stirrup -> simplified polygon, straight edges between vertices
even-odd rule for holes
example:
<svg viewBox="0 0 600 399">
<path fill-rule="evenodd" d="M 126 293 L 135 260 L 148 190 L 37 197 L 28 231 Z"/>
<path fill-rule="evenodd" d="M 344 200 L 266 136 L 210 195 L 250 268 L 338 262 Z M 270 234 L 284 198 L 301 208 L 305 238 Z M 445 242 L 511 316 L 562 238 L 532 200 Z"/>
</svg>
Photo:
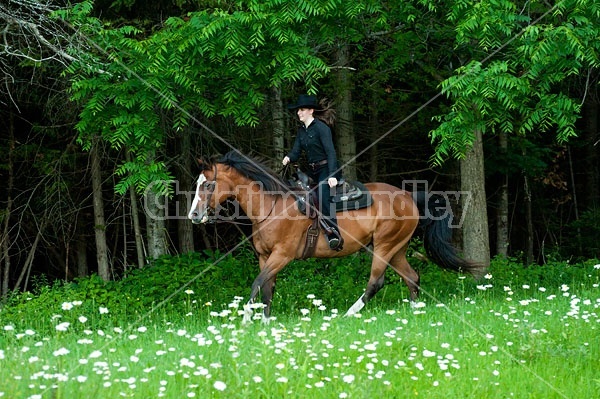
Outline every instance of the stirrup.
<svg viewBox="0 0 600 399">
<path fill-rule="evenodd" d="M 340 251 L 342 250 L 344 242 L 342 237 L 341 236 L 335 229 L 333 235 L 331 235 L 327 236 L 328 242 L 328 244 L 331 250 Z"/>
<path fill-rule="evenodd" d="M 330 249 L 335 250 L 341 250 L 341 248 L 337 249 L 340 245 L 340 240 L 336 237 L 330 237 L 332 238 L 328 238 L 328 242 Z"/>
</svg>

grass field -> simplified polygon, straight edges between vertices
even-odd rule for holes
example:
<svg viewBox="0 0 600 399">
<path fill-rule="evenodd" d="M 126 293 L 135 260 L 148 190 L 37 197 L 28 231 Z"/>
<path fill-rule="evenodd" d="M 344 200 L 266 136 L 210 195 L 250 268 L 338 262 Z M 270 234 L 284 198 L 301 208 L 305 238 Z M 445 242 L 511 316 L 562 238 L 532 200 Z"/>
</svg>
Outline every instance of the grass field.
<svg viewBox="0 0 600 399">
<path fill-rule="evenodd" d="M 436 283 L 424 277 L 422 301 L 412 308 L 398 293 L 405 288 L 395 283 L 389 284 L 357 317 L 342 318 L 346 308 L 334 309 L 326 296 L 303 290 L 301 283 L 283 278 L 281 291 L 298 287 L 292 302 L 286 293 L 275 298 L 284 304 L 276 307 L 275 319 L 264 325 L 259 318 L 245 327 L 241 322 L 242 296 L 218 303 L 204 301 L 200 285 L 188 287 L 171 299 L 178 306 L 157 308 L 150 312 L 127 312 L 128 302 L 104 304 L 96 297 L 91 299 L 72 287 L 53 288 L 36 295 L 25 296 L 0 310 L 0 398 L 149 398 L 154 397 L 177 398 L 401 398 L 600 398 L 599 281 L 600 266 L 590 262 L 576 266 L 535 266 L 541 270 L 520 268 L 501 263 L 493 265 L 487 278 L 478 282 L 451 273 Z M 346 299 L 351 304 L 356 296 Z"/>
</svg>

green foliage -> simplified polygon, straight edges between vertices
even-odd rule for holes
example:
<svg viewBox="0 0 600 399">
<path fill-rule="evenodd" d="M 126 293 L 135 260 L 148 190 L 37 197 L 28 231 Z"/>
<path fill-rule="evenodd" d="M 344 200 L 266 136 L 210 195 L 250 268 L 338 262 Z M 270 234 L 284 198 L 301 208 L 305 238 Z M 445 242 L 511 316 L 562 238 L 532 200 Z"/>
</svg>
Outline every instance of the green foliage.
<svg viewBox="0 0 600 399">
<path fill-rule="evenodd" d="M 540 10 L 540 20 L 536 20 L 537 13 L 522 15 L 512 2 L 492 0 L 473 4 L 469 2 L 456 2 L 449 15 L 449 20 L 456 24 L 456 44 L 470 61 L 464 66 L 457 69 L 455 75 L 442 83 L 442 91 L 454 101 L 450 112 L 437 118 L 442 124 L 431 132 L 432 141 L 437 144 L 436 153 L 432 159 L 433 163 L 440 165 L 447 157 L 461 158 L 472 145 L 475 131 L 486 133 L 505 132 L 511 134 L 523 135 L 542 133 L 555 130 L 557 141 L 563 142 L 576 135 L 575 124 L 580 112 L 580 100 L 571 97 L 566 87 L 560 85 L 570 76 L 600 65 L 599 50 L 596 27 L 598 20 L 597 7 L 593 1 L 563 1 L 553 9 L 555 19 Z"/>
<path fill-rule="evenodd" d="M 26 292 L 10 297 L 1 310 L 3 322 L 26 328 L 35 319 L 40 323 L 34 327 L 40 332 L 51 330 L 53 317 L 65 302 L 80 301 L 88 314 L 97 314 L 100 307 L 107 308 L 114 319 L 142 319 L 159 315 L 165 312 L 186 314 L 191 308 L 208 308 L 220 311 L 236 297 L 247 298 L 253 281 L 258 272 L 258 265 L 254 254 L 247 246 L 226 257 L 218 252 L 193 253 L 177 256 L 163 256 L 144 269 L 133 269 L 120 281 L 105 282 L 96 275 L 66 283 L 58 282 L 52 285 L 39 281 L 34 284 L 34 292 Z M 306 295 L 311 294 L 322 299 L 328 308 L 346 309 L 363 293 L 370 273 L 371 256 L 365 251 L 344 258 L 298 261 L 291 262 L 278 276 L 273 305 L 274 314 L 293 313 L 306 306 Z M 591 260 L 578 264 L 566 262 L 550 262 L 543 266 L 524 267 L 519 260 L 498 258 L 491 263 L 490 272 L 495 286 L 517 286 L 523 284 L 542 286 L 559 286 L 563 284 L 575 284 L 586 279 L 589 268 L 599 262 Z M 477 295 L 487 280 L 476 281 L 411 257 L 409 261 L 420 274 L 423 301 L 445 302 L 450 298 L 459 298 Z M 390 268 L 386 275 L 386 284 L 370 305 L 376 307 L 378 303 L 401 304 L 408 300 L 408 291 L 402 280 Z M 418 243 L 413 250 L 418 250 Z M 499 290 L 496 294 L 503 295 Z"/>
<path fill-rule="evenodd" d="M 591 258 L 600 258 L 600 243 L 598 239 L 600 236 L 600 209 L 594 208 L 581 213 L 578 220 L 575 220 L 567 225 L 563 234 L 564 239 L 564 243 L 559 249 L 562 256 L 567 258 L 575 254 L 581 254 L 582 257 Z"/>
<path fill-rule="evenodd" d="M 296 81 L 303 81 L 309 91 L 313 91 L 320 79 L 330 71 L 326 61 L 312 49 L 316 43 L 334 43 L 340 36 L 355 41 L 363 37 L 364 17 L 380 14 L 382 10 L 377 2 L 368 1 L 351 3 L 328 0 L 308 3 L 248 0 L 189 13 L 184 17 L 169 17 L 158 31 L 147 34 L 132 26 L 124 25 L 115 27 L 91 16 L 91 2 L 85 2 L 57 14 L 81 30 L 93 44 L 94 51 L 80 56 L 66 69 L 71 81 L 71 98 L 84 106 L 77 126 L 79 142 L 88 149 L 94 136 L 99 136 L 117 149 L 128 148 L 134 158 L 119 168 L 117 174 L 122 178 L 116 189 L 122 193 L 133 184 L 141 191 L 153 181 L 165 180 L 169 175 L 163 162 L 147 162 L 148 155 L 157 156 L 159 160 L 169 131 L 175 132 L 188 126 L 198 115 L 231 117 L 238 125 L 256 126 L 259 122 L 258 110 L 265 102 L 267 89 Z M 345 29 L 339 29 L 338 18 L 345 18 Z M 307 34 L 308 26 L 320 28 Z"/>
</svg>

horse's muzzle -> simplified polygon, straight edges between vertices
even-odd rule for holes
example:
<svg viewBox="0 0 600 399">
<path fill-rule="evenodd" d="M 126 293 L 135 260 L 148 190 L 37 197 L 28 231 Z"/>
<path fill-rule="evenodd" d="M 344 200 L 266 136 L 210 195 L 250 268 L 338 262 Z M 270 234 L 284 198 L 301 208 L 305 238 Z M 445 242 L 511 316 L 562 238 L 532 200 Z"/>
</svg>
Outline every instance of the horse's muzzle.
<svg viewBox="0 0 600 399">
<path fill-rule="evenodd" d="M 200 218 L 201 217 L 193 217 L 191 218 L 191 222 L 194 224 L 204 224 L 208 221 L 208 217 L 209 216 L 205 215 L 204 216 Z"/>
<path fill-rule="evenodd" d="M 196 210 L 190 212 L 189 217 L 193 224 L 200 224 L 213 223 L 214 219 L 211 214 L 214 214 L 214 212 L 210 212 L 210 209 L 208 209 L 203 212 L 200 212 Z"/>
</svg>

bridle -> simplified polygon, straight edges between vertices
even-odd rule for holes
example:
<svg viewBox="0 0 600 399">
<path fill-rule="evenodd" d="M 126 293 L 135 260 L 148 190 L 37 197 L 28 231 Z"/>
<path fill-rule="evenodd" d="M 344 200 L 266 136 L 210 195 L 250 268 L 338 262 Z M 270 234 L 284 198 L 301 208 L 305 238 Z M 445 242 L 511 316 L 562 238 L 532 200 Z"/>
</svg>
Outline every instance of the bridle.
<svg viewBox="0 0 600 399">
<path fill-rule="evenodd" d="M 207 180 L 201 184 L 206 188 L 202 191 L 208 191 L 206 199 L 206 212 L 209 217 L 209 223 L 215 223 L 215 218 L 210 218 L 216 214 L 216 208 L 210 206 L 210 202 L 214 193 L 216 185 L 218 172 L 217 165 L 213 165 L 214 172 L 214 176 L 212 181 Z M 272 204 L 272 206 L 268 214 L 261 220 L 256 223 L 260 224 L 267 220 L 272 213 L 275 207 L 277 201 L 276 197 Z M 241 224 L 243 223 L 232 222 L 234 221 L 227 221 L 230 223 L 237 224 Z"/>
<path fill-rule="evenodd" d="M 208 194 L 206 198 L 206 211 L 208 218 L 208 223 L 214 223 L 214 218 L 210 218 L 216 214 L 216 209 L 210 206 L 210 202 L 214 193 L 216 185 L 217 175 L 218 170 L 216 165 L 213 165 L 214 172 L 214 176 L 212 181 L 207 180 L 201 184 L 204 186 L 203 191 L 208 191 Z"/>
</svg>

